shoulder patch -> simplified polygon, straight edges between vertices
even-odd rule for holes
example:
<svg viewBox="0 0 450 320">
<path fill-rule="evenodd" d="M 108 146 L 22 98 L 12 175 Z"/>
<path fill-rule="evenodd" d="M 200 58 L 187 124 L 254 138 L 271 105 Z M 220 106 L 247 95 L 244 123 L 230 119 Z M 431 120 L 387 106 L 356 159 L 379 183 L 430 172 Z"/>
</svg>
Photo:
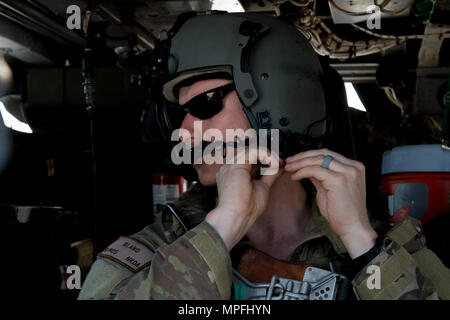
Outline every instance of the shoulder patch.
<svg viewBox="0 0 450 320">
<path fill-rule="evenodd" d="M 147 266 L 150 265 L 154 254 L 153 250 L 143 243 L 133 238 L 129 237 L 121 236 L 120 238 L 111 244 L 98 255 L 99 256 L 113 261 L 125 267 L 131 271 L 135 273 L 140 271 Z"/>
</svg>

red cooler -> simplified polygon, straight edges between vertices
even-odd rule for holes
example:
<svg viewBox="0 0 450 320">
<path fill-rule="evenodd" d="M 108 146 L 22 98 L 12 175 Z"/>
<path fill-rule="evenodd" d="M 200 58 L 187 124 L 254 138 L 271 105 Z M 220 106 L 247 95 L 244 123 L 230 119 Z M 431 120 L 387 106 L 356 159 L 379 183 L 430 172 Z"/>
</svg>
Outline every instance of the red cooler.
<svg viewBox="0 0 450 320">
<path fill-rule="evenodd" d="M 381 193 L 388 195 L 390 221 L 397 225 L 408 216 L 418 219 L 424 224 L 428 221 L 442 214 L 448 214 L 450 210 L 450 149 L 442 147 L 441 145 L 415 145 L 409 146 L 396 147 L 391 151 L 385 152 L 383 156 L 382 167 Z"/>
</svg>

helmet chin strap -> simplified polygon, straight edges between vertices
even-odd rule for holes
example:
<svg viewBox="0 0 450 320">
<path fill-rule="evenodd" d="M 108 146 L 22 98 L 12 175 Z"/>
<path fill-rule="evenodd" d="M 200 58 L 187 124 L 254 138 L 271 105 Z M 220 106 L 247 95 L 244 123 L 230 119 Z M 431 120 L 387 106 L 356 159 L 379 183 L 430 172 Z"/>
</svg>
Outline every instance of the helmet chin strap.
<svg viewBox="0 0 450 320">
<path fill-rule="evenodd" d="M 319 137 L 315 138 L 308 134 L 293 133 L 289 132 L 290 133 L 286 133 L 280 134 L 280 149 L 281 157 L 284 161 L 288 157 L 296 154 L 302 152 L 314 149 L 321 148 L 324 136 Z"/>
</svg>

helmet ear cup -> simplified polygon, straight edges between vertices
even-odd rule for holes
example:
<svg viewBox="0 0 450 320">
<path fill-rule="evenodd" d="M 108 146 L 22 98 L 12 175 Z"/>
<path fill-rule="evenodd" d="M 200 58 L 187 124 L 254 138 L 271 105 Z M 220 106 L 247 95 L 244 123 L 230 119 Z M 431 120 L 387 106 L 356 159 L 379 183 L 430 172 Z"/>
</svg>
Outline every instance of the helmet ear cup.
<svg viewBox="0 0 450 320">
<path fill-rule="evenodd" d="M 323 146 L 333 150 L 351 158 L 356 158 L 352 128 L 350 117 L 348 110 L 348 106 L 345 88 L 342 78 L 334 68 L 330 67 L 327 63 L 323 63 L 324 76 L 322 80 L 326 101 L 327 122 L 326 127 L 326 133 Z"/>
<path fill-rule="evenodd" d="M 154 107 L 152 109 L 153 113 L 162 136 L 166 143 L 170 144 L 171 140 L 171 135 L 174 128 L 172 124 L 173 119 L 171 119 L 167 105 L 163 99 L 158 99 L 158 101 L 154 103 Z"/>
<path fill-rule="evenodd" d="M 184 164 L 178 165 L 173 165 L 171 161 L 168 161 L 172 148 L 179 141 L 171 141 L 171 136 L 174 129 L 180 128 L 182 122 L 184 118 L 185 113 L 177 112 L 176 108 L 171 108 L 167 102 L 162 98 L 158 98 L 152 100 L 148 105 L 141 119 L 141 133 L 142 141 L 147 144 L 150 145 L 153 150 L 157 150 L 160 154 L 158 158 L 163 161 L 159 164 L 164 167 L 169 166 L 171 171 L 175 174 L 182 175 L 187 181 L 194 181 L 198 180 L 198 176 L 193 166 Z"/>
<path fill-rule="evenodd" d="M 142 129 L 141 131 L 144 142 L 150 142 L 156 140 L 160 140 L 169 145 L 173 144 L 172 137 L 173 130 L 180 128 L 183 120 L 186 114 L 187 113 L 172 106 L 161 97 L 150 101 L 145 111 L 141 121 Z"/>
<path fill-rule="evenodd" d="M 154 112 L 156 102 L 153 100 L 148 103 L 148 105 L 144 108 L 140 122 L 141 130 L 141 136 L 142 140 L 145 144 L 158 145 L 163 145 L 164 139 L 160 126 L 157 119 L 157 115 L 155 111 Z"/>
</svg>

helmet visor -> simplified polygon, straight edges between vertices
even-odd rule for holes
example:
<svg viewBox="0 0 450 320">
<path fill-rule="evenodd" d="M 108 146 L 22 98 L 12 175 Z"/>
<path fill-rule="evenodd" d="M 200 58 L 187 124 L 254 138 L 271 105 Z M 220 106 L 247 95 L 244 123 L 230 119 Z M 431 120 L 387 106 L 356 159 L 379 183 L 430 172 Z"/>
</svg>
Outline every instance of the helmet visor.
<svg viewBox="0 0 450 320">
<path fill-rule="evenodd" d="M 190 85 L 197 81 L 208 79 L 212 79 L 216 78 L 223 79 L 233 79 L 232 74 L 232 68 L 229 66 L 215 66 L 209 67 L 201 68 L 180 73 L 171 80 L 165 83 L 162 90 L 164 98 L 168 101 L 172 103 L 178 103 L 178 91 L 180 87 Z"/>
</svg>

